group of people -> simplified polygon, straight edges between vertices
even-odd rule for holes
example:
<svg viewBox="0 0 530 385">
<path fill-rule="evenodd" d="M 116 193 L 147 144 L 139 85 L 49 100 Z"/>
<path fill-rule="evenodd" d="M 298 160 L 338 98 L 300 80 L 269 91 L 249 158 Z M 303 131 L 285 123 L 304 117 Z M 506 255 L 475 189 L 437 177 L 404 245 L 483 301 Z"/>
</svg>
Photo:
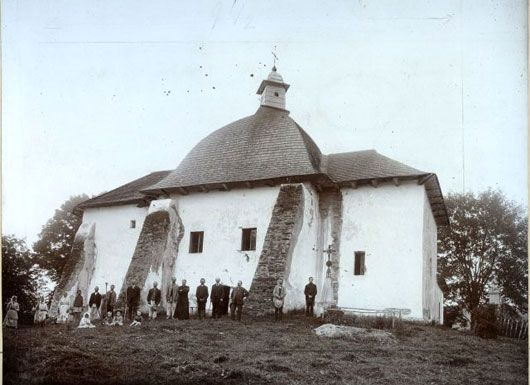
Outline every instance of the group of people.
<svg viewBox="0 0 530 385">
<path fill-rule="evenodd" d="M 56 323 L 67 323 L 71 320 L 81 328 L 91 328 L 95 327 L 94 321 L 101 320 L 101 324 L 108 326 L 124 326 L 124 315 L 121 309 L 116 309 L 117 297 L 115 286 L 111 285 L 110 290 L 103 297 L 96 286 L 90 296 L 87 311 L 85 308 L 81 290 L 77 290 L 73 303 L 71 303 L 66 292 L 59 301 Z M 197 304 L 197 317 L 203 320 L 206 316 L 206 307 L 209 298 L 212 306 L 212 318 L 220 318 L 222 314 L 222 309 L 226 307 L 225 285 L 221 284 L 220 278 L 216 278 L 210 292 L 203 277 L 195 292 Z M 167 319 L 177 319 L 182 320 L 190 318 L 189 307 L 189 287 L 186 280 L 182 280 L 181 285 L 177 285 L 175 276 L 166 291 L 166 311 Z M 125 290 L 125 315 L 129 316 L 130 326 L 140 326 L 143 320 L 140 308 L 141 290 L 135 281 Z M 231 319 L 240 321 L 244 304 L 249 295 L 249 291 L 242 286 L 242 281 L 238 281 L 237 286 L 232 288 L 228 299 Z M 272 301 L 276 321 L 281 321 L 283 316 L 283 309 L 287 292 L 283 284 L 281 277 L 272 291 Z M 158 287 L 158 283 L 154 282 L 152 287 L 147 293 L 148 316 L 150 320 L 156 319 L 161 307 L 162 292 Z M 304 292 L 306 304 L 306 316 L 313 316 L 317 287 L 313 282 L 313 278 L 309 276 L 309 282 L 305 287 Z M 8 304 L 4 325 L 8 327 L 17 327 L 19 307 L 16 296 L 12 296 Z M 35 323 L 44 326 L 49 310 L 44 297 L 41 297 L 35 309 L 34 319 Z"/>
</svg>

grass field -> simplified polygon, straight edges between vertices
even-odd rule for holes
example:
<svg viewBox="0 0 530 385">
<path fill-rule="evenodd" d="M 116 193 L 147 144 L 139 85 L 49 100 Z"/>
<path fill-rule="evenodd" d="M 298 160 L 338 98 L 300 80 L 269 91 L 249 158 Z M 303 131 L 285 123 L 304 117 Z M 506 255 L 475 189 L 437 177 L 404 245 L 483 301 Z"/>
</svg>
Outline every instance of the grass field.
<svg viewBox="0 0 530 385">
<path fill-rule="evenodd" d="M 486 340 L 467 334 L 440 327 L 409 325 L 393 341 L 384 343 L 369 339 L 359 340 L 330 339 L 316 336 L 313 329 L 319 325 L 319 320 L 309 320 L 302 316 L 292 316 L 279 323 L 263 320 L 244 319 L 240 324 L 225 318 L 220 320 L 184 321 L 158 320 L 152 323 L 145 323 L 139 328 L 99 328 L 88 330 L 68 330 L 61 325 L 4 330 L 3 371 L 5 384 L 270 384 L 481 384 L 527 384 L 527 341 L 504 338 Z"/>
</svg>

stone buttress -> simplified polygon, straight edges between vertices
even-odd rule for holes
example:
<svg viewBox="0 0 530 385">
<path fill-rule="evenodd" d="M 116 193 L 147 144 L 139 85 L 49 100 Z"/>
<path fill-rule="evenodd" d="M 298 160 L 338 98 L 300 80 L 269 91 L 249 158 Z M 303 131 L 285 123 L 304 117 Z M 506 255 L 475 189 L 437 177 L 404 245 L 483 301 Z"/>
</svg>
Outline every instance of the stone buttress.
<svg viewBox="0 0 530 385">
<path fill-rule="evenodd" d="M 302 184 L 287 184 L 281 186 L 267 231 L 256 271 L 249 291 L 250 295 L 245 308 L 248 313 L 255 315 L 262 315 L 272 311 L 272 291 L 278 278 L 286 279 L 289 272 L 292 255 L 302 225 L 304 201 L 303 188 Z"/>
<path fill-rule="evenodd" d="M 158 281 L 158 287 L 162 292 L 162 304 L 165 304 L 166 289 L 172 277 L 180 243 L 184 234 L 184 228 L 180 217 L 173 201 L 168 199 L 152 202 L 149 213 L 146 217 L 130 264 L 125 277 L 119 297 L 119 305 L 124 306 L 126 289 L 134 282 L 141 288 L 140 307 L 145 304 L 148 291 L 151 287 L 152 282 L 148 282 L 148 277 L 152 277 L 151 281 Z"/>
<path fill-rule="evenodd" d="M 50 316 L 55 316 L 58 311 L 58 302 L 66 291 L 70 301 L 72 303 L 78 288 L 81 290 L 85 305 L 88 301 L 89 285 L 95 270 L 96 263 L 97 251 L 95 240 L 95 223 L 82 223 L 75 235 L 71 253 L 64 266 L 60 281 L 54 291 L 53 297 L 50 308 Z"/>
</svg>

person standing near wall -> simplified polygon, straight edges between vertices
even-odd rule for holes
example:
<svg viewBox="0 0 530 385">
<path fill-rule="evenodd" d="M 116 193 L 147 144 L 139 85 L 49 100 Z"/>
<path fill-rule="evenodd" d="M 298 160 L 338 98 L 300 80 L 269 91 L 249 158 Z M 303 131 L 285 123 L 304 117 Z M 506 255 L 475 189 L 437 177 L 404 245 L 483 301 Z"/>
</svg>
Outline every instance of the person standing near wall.
<svg viewBox="0 0 530 385">
<path fill-rule="evenodd" d="M 186 280 L 184 278 L 182 281 L 182 285 L 178 287 L 177 293 L 178 293 L 176 310 L 175 315 L 178 320 L 189 319 L 189 297 L 188 299 L 189 288 L 186 284 Z"/>
<path fill-rule="evenodd" d="M 172 318 L 174 318 L 174 314 L 176 309 L 178 293 L 178 286 L 176 283 L 176 278 L 172 276 L 172 284 L 168 285 L 166 293 L 167 310 L 167 319 Z"/>
<path fill-rule="evenodd" d="M 147 302 L 149 306 L 149 319 L 151 320 L 156 319 L 157 315 L 158 307 L 160 303 L 161 299 L 161 293 L 160 289 L 157 288 L 158 283 L 154 281 L 153 286 L 154 287 L 149 290 L 147 298 Z"/>
<path fill-rule="evenodd" d="M 17 301 L 17 297 L 16 296 L 12 296 L 7 306 L 6 311 L 6 315 L 3 324 L 7 327 L 11 327 L 17 329 L 18 323 L 18 319 L 19 305 Z"/>
<path fill-rule="evenodd" d="M 55 322 L 62 324 L 66 324 L 68 320 L 68 313 L 70 306 L 70 302 L 68 298 L 68 293 L 64 291 L 63 296 L 59 301 L 58 308 L 58 314 L 57 321 Z"/>
<path fill-rule="evenodd" d="M 221 316 L 221 304 L 223 300 L 223 285 L 220 284 L 220 278 L 216 277 L 215 279 L 215 283 L 216 284 L 212 285 L 211 292 L 212 314 L 212 318 L 220 318 Z"/>
<path fill-rule="evenodd" d="M 275 314 L 275 321 L 281 321 L 283 317 L 283 311 L 284 299 L 286 295 L 286 291 L 283 285 L 283 279 L 279 278 L 277 284 L 273 290 L 273 302 Z"/>
<path fill-rule="evenodd" d="M 208 287 L 205 284 L 205 279 L 201 277 L 200 281 L 200 285 L 199 285 L 196 290 L 196 294 L 198 310 L 198 318 L 202 320 L 205 316 L 205 311 L 207 300 L 209 295 L 208 291 Z"/>
<path fill-rule="evenodd" d="M 132 321 L 136 314 L 139 306 L 140 300 L 141 289 L 137 285 L 135 281 L 132 281 L 132 285 L 128 287 L 126 293 L 127 299 L 127 303 L 129 315 L 129 319 Z"/>
<path fill-rule="evenodd" d="M 313 282 L 313 277 L 309 277 L 309 282 L 305 287 L 304 292 L 306 300 L 306 316 L 311 316 L 311 318 L 314 314 L 314 308 L 315 298 L 317 294 L 317 288 L 315 284 Z"/>
<path fill-rule="evenodd" d="M 248 297 L 249 293 L 246 289 L 242 287 L 242 281 L 238 281 L 237 286 L 232 290 L 231 297 L 231 303 L 230 307 L 231 311 L 231 320 L 235 320 L 237 316 L 237 321 L 241 321 L 242 311 L 243 305 L 246 297 Z"/>
<path fill-rule="evenodd" d="M 99 310 L 101 303 L 102 298 L 100 293 L 99 292 L 99 288 L 100 287 L 96 286 L 93 293 L 91 295 L 89 300 L 90 318 L 92 320 L 96 320 L 101 318 L 99 311 Z"/>
<path fill-rule="evenodd" d="M 83 298 L 81 292 L 81 290 L 77 290 L 76 296 L 74 300 L 72 308 L 72 312 L 74 319 L 74 324 L 79 324 L 83 310 L 84 305 L 83 304 Z"/>
<path fill-rule="evenodd" d="M 107 297 L 107 306 L 106 311 L 109 312 L 109 311 L 113 313 L 114 315 L 114 308 L 116 304 L 117 299 L 117 295 L 115 291 L 115 285 L 111 285 L 110 290 L 106 295 Z"/>
<path fill-rule="evenodd" d="M 42 327 L 45 325 L 45 322 L 48 316 L 48 307 L 45 301 L 45 298 L 42 296 L 39 301 L 39 302 L 36 307 L 35 310 L 34 322 Z"/>
</svg>

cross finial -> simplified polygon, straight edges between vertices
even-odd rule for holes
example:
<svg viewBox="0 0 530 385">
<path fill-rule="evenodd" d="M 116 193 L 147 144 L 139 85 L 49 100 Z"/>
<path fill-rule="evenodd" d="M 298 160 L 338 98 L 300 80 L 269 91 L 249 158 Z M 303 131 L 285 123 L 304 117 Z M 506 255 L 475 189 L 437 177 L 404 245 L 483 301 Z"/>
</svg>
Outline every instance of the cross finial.
<svg viewBox="0 0 530 385">
<path fill-rule="evenodd" d="M 271 52 L 273 56 L 273 64 L 274 62 L 272 70 L 275 71 L 276 71 L 276 65 L 275 67 L 276 62 L 278 59 L 277 55 L 276 54 L 276 46 L 274 46 L 274 50 Z"/>
</svg>

